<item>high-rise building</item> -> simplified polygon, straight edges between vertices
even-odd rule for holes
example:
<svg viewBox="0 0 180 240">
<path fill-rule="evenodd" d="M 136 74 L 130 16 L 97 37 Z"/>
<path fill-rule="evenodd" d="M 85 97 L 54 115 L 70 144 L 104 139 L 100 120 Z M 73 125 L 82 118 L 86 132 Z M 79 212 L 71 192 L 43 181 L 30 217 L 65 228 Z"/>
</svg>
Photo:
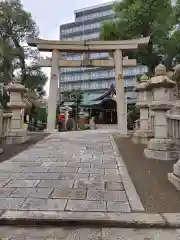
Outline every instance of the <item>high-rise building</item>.
<svg viewBox="0 0 180 240">
<path fill-rule="evenodd" d="M 97 97 L 106 91 L 115 80 L 115 74 L 114 69 L 101 68 L 84 68 L 65 68 L 61 69 L 60 80 L 61 90 L 62 92 L 69 91 L 73 89 L 80 88 L 84 91 L 84 101 L 87 102 Z M 112 7 L 114 1 L 113 1 L 107 3 L 101 4 L 86 8 L 81 9 L 74 12 L 75 16 L 75 21 L 60 26 L 60 40 L 98 40 L 100 35 L 100 28 L 103 21 L 113 19 L 114 17 L 114 13 Z M 125 84 L 125 90 L 127 93 L 129 103 L 134 103 L 136 100 L 136 92 L 135 94 L 134 89 L 136 82 L 136 77 L 143 74 L 148 69 L 144 66 L 138 66 L 134 67 L 127 67 L 123 69 L 124 80 Z M 108 53 L 90 53 L 89 55 L 90 59 L 106 59 L 109 57 Z M 66 54 L 66 58 L 76 60 L 82 59 L 82 54 L 72 53 L 70 54 Z"/>
</svg>

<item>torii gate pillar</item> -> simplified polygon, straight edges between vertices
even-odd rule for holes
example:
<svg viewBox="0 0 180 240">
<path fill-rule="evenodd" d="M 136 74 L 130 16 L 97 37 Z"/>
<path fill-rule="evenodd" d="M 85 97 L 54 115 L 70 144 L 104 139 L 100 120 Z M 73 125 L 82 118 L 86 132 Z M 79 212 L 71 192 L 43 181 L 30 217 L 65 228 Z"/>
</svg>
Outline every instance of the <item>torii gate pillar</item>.
<svg viewBox="0 0 180 240">
<path fill-rule="evenodd" d="M 49 90 L 48 107 L 47 127 L 47 131 L 50 132 L 54 131 L 55 130 L 56 120 L 56 112 L 57 104 L 56 106 L 57 101 L 58 91 L 59 71 L 59 51 L 55 49 L 53 50 L 52 51 L 52 58 L 51 73 Z"/>
<path fill-rule="evenodd" d="M 123 63 L 122 50 L 118 49 L 114 52 L 115 70 L 116 89 L 116 96 L 117 110 L 117 114 L 118 128 L 120 135 L 125 136 L 127 135 L 127 110 L 124 91 L 124 87 L 123 72 Z"/>
</svg>

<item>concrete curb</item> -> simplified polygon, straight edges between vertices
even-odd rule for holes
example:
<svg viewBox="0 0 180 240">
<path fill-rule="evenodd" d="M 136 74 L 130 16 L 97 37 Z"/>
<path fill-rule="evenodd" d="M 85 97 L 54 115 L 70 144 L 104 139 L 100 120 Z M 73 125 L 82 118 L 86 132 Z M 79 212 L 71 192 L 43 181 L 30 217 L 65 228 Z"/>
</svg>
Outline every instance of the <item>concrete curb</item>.
<svg viewBox="0 0 180 240">
<path fill-rule="evenodd" d="M 175 224 L 169 219 L 172 219 L 172 213 L 170 217 L 166 214 L 136 213 L 113 213 L 91 212 L 85 212 L 87 213 L 79 212 L 68 212 L 46 211 L 6 211 L 1 214 L 0 219 L 0 224 L 3 225 L 20 226 L 18 225 L 25 226 L 32 226 L 36 225 L 41 226 L 49 225 L 58 226 L 66 226 L 70 227 L 75 225 L 93 227 L 108 227 L 129 228 L 176 228 L 180 227 L 180 221 Z"/>
<path fill-rule="evenodd" d="M 126 193 L 131 207 L 132 211 L 138 212 L 145 211 L 145 210 L 138 195 L 131 179 L 128 172 L 124 162 L 121 156 L 118 148 L 112 135 L 110 135 L 110 139 L 113 149 L 114 153 L 116 157 L 118 167 L 120 174 L 122 178 L 123 183 L 125 190 Z"/>
<path fill-rule="evenodd" d="M 180 228 L 180 213 L 165 213 L 161 214 L 161 215 L 166 223 L 167 223 L 167 225 L 173 228 Z"/>
</svg>

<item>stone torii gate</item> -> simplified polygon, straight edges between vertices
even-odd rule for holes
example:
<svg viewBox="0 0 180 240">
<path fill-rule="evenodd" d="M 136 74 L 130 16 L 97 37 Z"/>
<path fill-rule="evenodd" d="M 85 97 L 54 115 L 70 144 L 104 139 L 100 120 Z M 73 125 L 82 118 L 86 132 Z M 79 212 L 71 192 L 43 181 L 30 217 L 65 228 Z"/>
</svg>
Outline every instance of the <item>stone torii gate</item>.
<svg viewBox="0 0 180 240">
<path fill-rule="evenodd" d="M 147 45 L 149 41 L 149 37 L 143 38 L 131 40 L 115 41 L 93 41 L 89 40 L 85 41 L 60 41 L 37 39 L 27 39 L 28 46 L 37 47 L 39 51 L 48 52 L 52 52 L 52 59 L 41 59 L 39 65 L 42 67 L 51 67 L 50 89 L 48 103 L 48 111 L 47 130 L 52 132 L 55 128 L 56 106 L 59 76 L 59 67 L 111 67 L 115 67 L 116 85 L 117 116 L 119 133 L 122 135 L 127 135 L 127 116 L 126 111 L 124 91 L 123 70 L 123 66 L 136 66 L 136 60 L 132 59 L 123 59 L 122 52 L 125 51 L 130 51 L 138 49 L 139 46 Z M 104 60 L 94 60 L 88 59 L 88 52 L 114 52 L 114 59 Z M 60 59 L 60 53 L 65 53 L 63 52 L 84 53 L 85 59 L 81 60 L 70 60 Z"/>
</svg>

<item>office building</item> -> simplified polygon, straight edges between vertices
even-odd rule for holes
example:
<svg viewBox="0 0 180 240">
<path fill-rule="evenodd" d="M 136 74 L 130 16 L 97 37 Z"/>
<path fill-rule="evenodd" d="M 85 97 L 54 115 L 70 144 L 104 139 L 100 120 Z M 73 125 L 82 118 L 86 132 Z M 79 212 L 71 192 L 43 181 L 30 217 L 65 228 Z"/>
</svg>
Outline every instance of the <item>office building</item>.
<svg viewBox="0 0 180 240">
<path fill-rule="evenodd" d="M 115 83 L 115 74 L 114 69 L 100 68 L 63 68 L 59 71 L 61 71 L 60 78 L 61 92 L 71 91 L 73 89 L 81 88 L 84 92 L 84 101 L 87 102 L 99 96 L 106 91 L 110 87 L 112 83 Z M 60 40 L 98 40 L 100 35 L 100 28 L 103 21 L 113 19 L 114 17 L 114 13 L 112 7 L 113 3 L 112 1 L 107 3 L 101 4 L 86 8 L 74 11 L 75 17 L 75 21 L 70 23 L 64 24 L 60 26 Z M 138 66 L 134 67 L 128 67 L 123 69 L 124 80 L 125 84 L 125 90 L 127 93 L 129 103 L 134 103 L 136 100 L 136 92 L 135 94 L 134 89 L 136 82 L 136 77 L 143 74 L 148 69 L 144 66 Z M 90 53 L 89 56 L 90 59 L 106 59 L 109 57 L 108 53 L 102 52 L 104 53 Z M 66 59 L 78 60 L 82 59 L 82 54 L 72 53 L 70 54 L 66 54 Z"/>
</svg>

